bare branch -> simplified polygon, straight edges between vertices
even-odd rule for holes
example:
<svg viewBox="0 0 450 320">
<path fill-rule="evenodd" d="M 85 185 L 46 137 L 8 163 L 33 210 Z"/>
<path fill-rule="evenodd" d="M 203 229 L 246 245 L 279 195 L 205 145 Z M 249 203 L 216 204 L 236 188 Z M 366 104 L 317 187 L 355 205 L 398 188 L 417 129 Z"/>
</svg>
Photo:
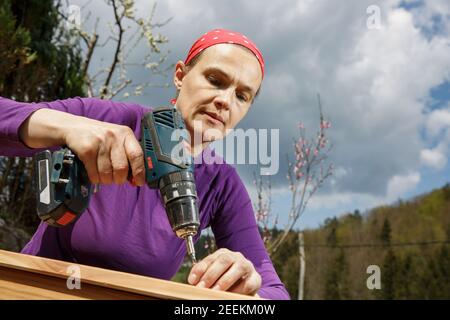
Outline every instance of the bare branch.
<svg viewBox="0 0 450 320">
<path fill-rule="evenodd" d="M 115 0 L 110 1 L 112 4 L 114 13 L 115 21 L 119 31 L 119 34 L 117 43 L 113 60 L 106 79 L 104 83 L 100 98 L 103 100 L 108 92 L 108 88 L 113 74 L 115 70 L 116 66 L 118 62 L 119 54 L 121 49 L 124 30 L 122 26 L 122 20 L 124 16 L 124 12 L 119 16 L 117 5 Z"/>
<path fill-rule="evenodd" d="M 98 34 L 94 33 L 89 39 L 87 45 L 87 52 L 85 61 L 83 63 L 82 70 L 82 74 L 86 77 L 87 77 L 87 73 L 90 62 L 98 40 Z"/>
</svg>

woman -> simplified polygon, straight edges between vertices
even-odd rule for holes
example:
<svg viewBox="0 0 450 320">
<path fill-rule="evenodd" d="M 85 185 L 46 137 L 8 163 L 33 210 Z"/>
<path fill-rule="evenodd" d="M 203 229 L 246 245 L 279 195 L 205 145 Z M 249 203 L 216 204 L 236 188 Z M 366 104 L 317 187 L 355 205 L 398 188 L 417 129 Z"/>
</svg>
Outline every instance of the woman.
<svg viewBox="0 0 450 320">
<path fill-rule="evenodd" d="M 107 101 L 91 98 L 77 98 L 47 103 L 26 104 L 0 98 L 0 154 L 11 156 L 30 156 L 44 148 L 66 145 L 78 155 L 85 165 L 91 182 L 103 184 L 102 188 L 92 196 L 89 207 L 75 223 L 63 228 L 54 228 L 42 223 L 31 240 L 21 252 L 24 253 L 162 278 L 169 279 L 176 273 L 183 261 L 186 251 L 183 240 L 177 238 L 171 229 L 158 191 L 145 186 L 143 155 L 139 142 L 141 119 L 148 108 L 136 104 Z M 195 265 L 189 274 L 188 282 L 196 286 L 276 299 L 289 299 L 286 289 L 277 276 L 260 237 L 249 196 L 235 169 L 228 164 L 195 164 L 194 172 L 199 200 L 201 231 L 211 225 L 219 249 Z M 205 34 L 194 43 L 185 61 L 178 61 L 173 75 L 178 98 L 172 101 L 181 112 L 191 137 L 200 135 L 202 139 L 192 139 L 191 150 L 195 156 L 202 156 L 202 151 L 215 139 L 222 139 L 229 129 L 233 129 L 247 113 L 259 90 L 264 74 L 264 62 L 261 54 L 251 40 L 236 32 L 217 29 Z M 126 183 L 130 163 L 135 187 Z"/>
</svg>

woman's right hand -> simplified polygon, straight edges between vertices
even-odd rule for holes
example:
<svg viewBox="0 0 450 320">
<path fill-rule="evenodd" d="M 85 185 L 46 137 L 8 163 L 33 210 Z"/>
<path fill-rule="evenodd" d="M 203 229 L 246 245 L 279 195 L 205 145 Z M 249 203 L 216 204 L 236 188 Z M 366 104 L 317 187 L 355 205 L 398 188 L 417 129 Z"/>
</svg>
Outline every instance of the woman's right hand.
<svg viewBox="0 0 450 320">
<path fill-rule="evenodd" d="M 111 184 L 112 183 L 121 184 L 127 181 L 130 166 L 131 168 L 134 184 L 141 186 L 145 184 L 145 172 L 143 151 L 131 128 L 126 126 L 103 122 L 50 109 L 39 109 L 26 120 L 20 129 L 20 136 L 22 141 L 31 148 L 45 148 L 60 145 L 65 145 L 73 151 L 85 165 L 91 183 Z"/>
<path fill-rule="evenodd" d="M 145 181 L 144 155 L 141 147 L 134 135 L 132 129 L 126 126 L 108 123 L 90 119 L 84 118 L 89 121 L 80 121 L 77 125 L 66 132 L 64 139 L 66 144 L 80 159 L 84 164 L 91 182 L 105 184 L 121 184 L 127 181 L 128 173 L 131 166 L 134 183 L 140 186 L 144 185 Z"/>
</svg>

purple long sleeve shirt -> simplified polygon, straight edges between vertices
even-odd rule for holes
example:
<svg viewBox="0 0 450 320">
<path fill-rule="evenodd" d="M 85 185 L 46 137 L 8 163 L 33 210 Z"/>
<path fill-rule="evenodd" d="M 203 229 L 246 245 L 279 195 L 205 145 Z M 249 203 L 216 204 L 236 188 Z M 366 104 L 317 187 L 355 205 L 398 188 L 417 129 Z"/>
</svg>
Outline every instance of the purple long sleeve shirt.
<svg viewBox="0 0 450 320">
<path fill-rule="evenodd" d="M 22 253 L 95 266 L 165 279 L 171 279 L 180 267 L 186 253 L 185 243 L 174 234 L 169 223 L 163 204 L 158 191 L 147 186 L 134 187 L 127 183 L 122 185 L 102 185 L 99 192 L 92 195 L 88 208 L 76 222 L 63 228 L 57 228 L 41 223 L 29 243 L 23 248 Z M 199 200 L 200 230 L 211 226 L 218 247 L 240 252 L 251 261 L 262 278 L 262 286 L 258 293 L 261 297 L 271 299 L 290 299 L 287 291 L 277 275 L 259 234 L 250 198 L 234 167 L 227 164 L 203 164 L 195 164 L 194 173 Z M 151 109 L 137 104 L 108 101 L 91 98 L 76 98 L 45 103 L 22 103 L 0 97 L 0 156 L 31 156 L 40 149 L 29 149 L 20 141 L 18 133 L 21 124 L 35 111 L 42 108 L 48 108 L 111 123 L 129 126 L 133 130 L 136 137 L 140 137 L 140 123 L 144 113 Z M 200 231 L 194 240 L 198 240 Z"/>
</svg>

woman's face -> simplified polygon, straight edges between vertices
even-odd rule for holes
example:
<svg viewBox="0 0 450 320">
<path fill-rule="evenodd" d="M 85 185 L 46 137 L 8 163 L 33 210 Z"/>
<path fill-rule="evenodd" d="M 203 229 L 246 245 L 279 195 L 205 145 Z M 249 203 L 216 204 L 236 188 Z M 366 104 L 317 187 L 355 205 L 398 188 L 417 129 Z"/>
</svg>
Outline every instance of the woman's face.
<svg viewBox="0 0 450 320">
<path fill-rule="evenodd" d="M 182 61 L 177 62 L 174 78 L 174 83 L 179 92 L 176 105 L 182 114 L 187 128 L 194 140 L 194 132 L 202 137 L 202 143 L 208 143 L 222 138 L 228 133 L 226 129 L 233 129 L 247 113 L 260 86 L 262 79 L 262 72 L 257 58 L 243 47 L 232 44 L 217 44 L 206 49 L 195 65 L 188 70 Z"/>
</svg>

